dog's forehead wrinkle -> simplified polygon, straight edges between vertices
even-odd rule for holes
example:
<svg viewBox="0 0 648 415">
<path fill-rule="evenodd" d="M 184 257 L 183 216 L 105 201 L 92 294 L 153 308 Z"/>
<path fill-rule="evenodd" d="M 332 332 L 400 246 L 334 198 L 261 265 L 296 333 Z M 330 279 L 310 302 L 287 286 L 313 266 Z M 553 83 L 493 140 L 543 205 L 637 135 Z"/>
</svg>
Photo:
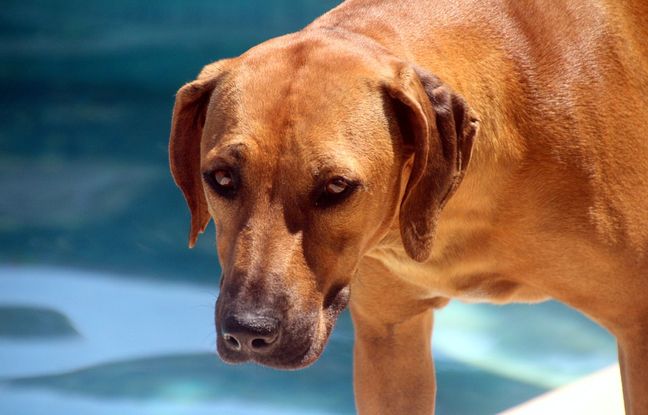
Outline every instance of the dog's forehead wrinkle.
<svg viewBox="0 0 648 415">
<path fill-rule="evenodd" d="M 273 46 L 251 51 L 243 56 L 237 74 L 238 89 L 245 103 L 244 108 L 249 109 L 255 107 L 268 115 L 275 123 L 291 114 L 298 114 L 302 103 L 308 108 L 310 101 L 317 99 L 341 98 L 348 95 L 349 89 L 366 88 L 366 79 L 372 78 L 365 56 L 350 48 L 340 48 L 340 44 L 334 44 L 328 39 L 310 36 L 303 36 L 293 42 Z M 264 80 L 263 84 L 259 84 L 260 73 Z M 292 111 L 285 111 L 288 106 Z M 342 71 L 345 76 L 340 78 Z"/>
<path fill-rule="evenodd" d="M 248 151 L 248 146 L 246 143 L 238 141 L 240 142 L 231 142 L 222 144 L 215 147 L 208 152 L 208 157 L 212 158 L 216 158 L 220 157 L 235 160 L 240 162 L 246 160 L 246 154 Z"/>
<path fill-rule="evenodd" d="M 224 146 L 223 151 L 233 157 L 238 159 L 242 159 L 245 157 L 245 153 L 248 147 L 246 143 L 242 142 L 236 142 L 232 143 L 229 143 Z"/>
<path fill-rule="evenodd" d="M 264 43 L 261 47 L 256 47 L 249 50 L 241 56 L 241 63 L 250 69 L 257 70 L 270 67 L 277 67 L 283 64 L 295 68 L 302 67 L 313 59 L 319 64 L 344 62 L 349 63 L 371 65 L 365 51 L 359 51 L 357 44 L 346 39 L 340 38 L 338 34 L 330 32 L 314 31 L 308 31 L 284 36 Z"/>
<path fill-rule="evenodd" d="M 365 175 L 363 168 L 362 163 L 355 154 L 354 150 L 341 145 L 334 145 L 333 148 L 316 151 L 316 153 L 313 157 L 311 170 L 313 178 L 317 180 L 328 175 L 333 176 L 340 176 L 359 179 L 363 179 Z"/>
</svg>

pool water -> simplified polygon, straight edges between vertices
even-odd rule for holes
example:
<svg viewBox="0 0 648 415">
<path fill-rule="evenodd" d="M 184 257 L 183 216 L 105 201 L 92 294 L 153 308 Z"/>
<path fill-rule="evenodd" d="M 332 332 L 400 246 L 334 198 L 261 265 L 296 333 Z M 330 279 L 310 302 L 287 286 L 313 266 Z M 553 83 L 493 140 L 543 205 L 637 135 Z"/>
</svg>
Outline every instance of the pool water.
<svg viewBox="0 0 648 415">
<path fill-rule="evenodd" d="M 139 0 L 108 2 L 94 0 L 55 2 L 30 0 L 6 1 L 0 9 L 0 270 L 0 414 L 26 415 L 45 414 L 354 414 L 352 386 L 352 327 L 347 313 L 341 317 L 323 357 L 311 368 L 294 372 L 282 372 L 253 365 L 229 366 L 219 361 L 214 352 L 213 304 L 218 293 L 219 266 L 215 254 L 212 227 L 193 250 L 186 249 L 189 214 L 168 172 L 166 147 L 174 94 L 178 87 L 194 77 L 203 65 L 218 58 L 234 55 L 270 37 L 296 30 L 337 3 L 333 1 L 243 1 L 197 0 L 189 2 Z M 493 306 L 453 303 L 438 314 L 433 342 L 438 374 L 438 413 L 442 415 L 490 415 L 615 361 L 616 347 L 612 336 L 577 313 L 560 304 Z"/>
</svg>

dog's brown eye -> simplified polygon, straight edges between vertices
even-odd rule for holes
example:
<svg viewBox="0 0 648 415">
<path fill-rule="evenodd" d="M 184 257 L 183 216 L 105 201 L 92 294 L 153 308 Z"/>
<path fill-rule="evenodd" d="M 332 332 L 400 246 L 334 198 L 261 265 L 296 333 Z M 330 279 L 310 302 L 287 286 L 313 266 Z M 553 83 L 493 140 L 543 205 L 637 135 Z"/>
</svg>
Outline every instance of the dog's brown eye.
<svg viewBox="0 0 648 415">
<path fill-rule="evenodd" d="M 214 172 L 214 179 L 216 183 L 223 188 L 229 189 L 234 187 L 234 182 L 230 172 L 226 170 L 218 170 Z"/>
<path fill-rule="evenodd" d="M 358 185 L 358 183 L 341 177 L 335 177 L 325 182 L 323 188 L 319 192 L 316 201 L 316 205 L 320 207 L 327 207 L 341 202 L 353 193 L 353 191 Z"/>
<path fill-rule="evenodd" d="M 237 178 L 231 170 L 227 169 L 218 169 L 204 174 L 205 180 L 214 191 L 220 195 L 227 198 L 233 198 L 239 185 Z"/>
<path fill-rule="evenodd" d="M 342 193 L 349 187 L 349 183 L 340 178 L 336 178 L 329 180 L 326 184 L 325 189 L 328 194 L 333 195 L 337 195 Z"/>
</svg>

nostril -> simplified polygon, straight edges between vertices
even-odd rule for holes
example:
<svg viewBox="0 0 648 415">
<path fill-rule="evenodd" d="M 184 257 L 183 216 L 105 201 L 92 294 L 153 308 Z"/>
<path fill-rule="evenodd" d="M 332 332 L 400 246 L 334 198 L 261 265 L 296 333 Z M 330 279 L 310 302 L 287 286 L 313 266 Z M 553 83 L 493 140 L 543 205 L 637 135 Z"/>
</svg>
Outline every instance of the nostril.
<svg viewBox="0 0 648 415">
<path fill-rule="evenodd" d="M 237 351 L 241 349 L 241 345 L 239 341 L 233 336 L 227 333 L 223 335 L 224 339 L 231 348 Z"/>
<path fill-rule="evenodd" d="M 269 343 L 266 339 L 260 338 L 256 338 L 252 340 L 251 345 L 253 349 L 263 349 L 267 347 L 272 343 L 270 341 Z"/>
</svg>

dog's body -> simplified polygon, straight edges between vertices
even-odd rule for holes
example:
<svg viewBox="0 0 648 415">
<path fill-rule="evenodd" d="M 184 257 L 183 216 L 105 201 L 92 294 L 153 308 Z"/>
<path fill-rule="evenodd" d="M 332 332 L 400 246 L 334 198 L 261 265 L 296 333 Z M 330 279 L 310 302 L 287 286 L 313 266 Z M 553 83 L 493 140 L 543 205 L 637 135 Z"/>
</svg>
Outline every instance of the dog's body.
<svg viewBox="0 0 648 415">
<path fill-rule="evenodd" d="M 554 298 L 574 306 L 610 330 L 618 338 L 627 414 L 648 414 L 648 60 L 648 4 L 644 0 L 585 2 L 517 0 L 347 1 L 300 32 L 258 46 L 237 60 L 209 65 L 176 104 L 174 126 L 182 124 L 185 102 L 196 102 L 206 89 L 212 98 L 204 128 L 200 158 L 202 170 L 231 131 L 221 125 L 226 105 L 239 107 L 273 136 L 308 136 L 315 153 L 338 142 L 360 172 L 378 155 L 394 162 L 389 190 L 394 197 L 352 212 L 349 228 L 368 233 L 363 238 L 347 235 L 332 242 L 353 247 L 337 252 L 341 270 L 326 250 L 328 242 L 321 232 L 340 232 L 330 224 L 316 230 L 317 246 L 310 247 L 307 221 L 291 223 L 286 202 L 281 206 L 288 233 L 271 226 L 272 194 L 264 204 L 265 220 L 256 222 L 254 213 L 232 215 L 206 190 L 206 201 L 195 195 L 196 178 L 179 178 L 185 169 L 196 169 L 196 152 L 181 145 L 180 129 L 172 133 L 172 169 L 193 210 L 192 240 L 208 221 L 207 208 L 217 221 L 221 262 L 227 275 L 280 274 L 291 267 L 309 269 L 326 306 L 338 302 L 339 287 L 351 285 L 351 309 L 356 329 L 355 368 L 357 403 L 361 413 L 419 414 L 433 411 L 435 385 L 430 349 L 432 309 L 445 305 L 449 299 L 496 302 L 535 301 Z M 387 120 L 413 124 L 395 131 L 374 114 L 377 110 L 361 87 L 315 93 L 307 89 L 319 77 L 377 77 L 389 71 L 396 59 L 399 66 L 385 93 L 413 112 L 403 118 L 401 110 L 387 111 Z M 445 171 L 437 166 L 433 174 L 420 165 L 416 129 L 425 124 L 428 103 L 417 103 L 421 85 L 436 112 L 436 131 L 442 142 L 425 155 L 430 164 L 435 150 L 454 163 L 447 180 L 430 179 L 435 209 L 420 204 L 427 196 L 415 193 L 428 176 L 442 177 Z M 414 145 L 394 144 L 393 150 L 360 137 L 357 130 L 385 124 L 392 136 L 415 134 Z M 301 265 L 268 265 L 245 250 L 264 256 L 278 249 L 296 253 L 291 235 L 301 232 Z M 250 287 L 253 277 L 238 277 L 238 283 L 224 288 L 233 303 L 266 291 L 274 297 L 280 288 L 230 288 L 237 284 Z M 321 118 L 336 117 L 354 143 L 351 147 L 331 134 L 324 121 L 315 128 L 309 105 L 317 108 Z M 255 156 L 280 159 L 292 152 L 275 138 L 255 143 L 273 141 Z M 284 95 L 275 99 L 276 91 L 247 93 L 254 77 L 261 77 Z M 291 302 L 314 298 L 305 285 L 289 296 Z M 325 338 L 332 322 L 320 319 L 314 335 L 315 339 Z M 300 151 L 286 165 L 272 164 L 280 175 L 307 153 Z M 261 121 L 270 106 L 276 120 L 288 113 L 283 123 Z M 453 110 L 452 129 L 445 130 L 444 108 Z M 414 206 L 432 217 L 421 223 L 411 211 Z M 268 251 L 260 239 L 284 240 Z M 456 133 L 457 148 L 446 148 L 444 140 Z M 344 113 L 352 113 L 359 124 L 344 120 Z M 233 79 L 221 87 L 224 71 Z M 417 85 L 400 87 L 418 75 Z M 261 131 L 246 125 L 244 134 Z M 446 107 L 442 105 L 447 94 L 454 94 Z M 362 172 L 369 178 L 378 167 Z M 232 352 L 219 349 L 231 361 Z M 415 68 L 409 73 L 402 62 Z"/>
</svg>

